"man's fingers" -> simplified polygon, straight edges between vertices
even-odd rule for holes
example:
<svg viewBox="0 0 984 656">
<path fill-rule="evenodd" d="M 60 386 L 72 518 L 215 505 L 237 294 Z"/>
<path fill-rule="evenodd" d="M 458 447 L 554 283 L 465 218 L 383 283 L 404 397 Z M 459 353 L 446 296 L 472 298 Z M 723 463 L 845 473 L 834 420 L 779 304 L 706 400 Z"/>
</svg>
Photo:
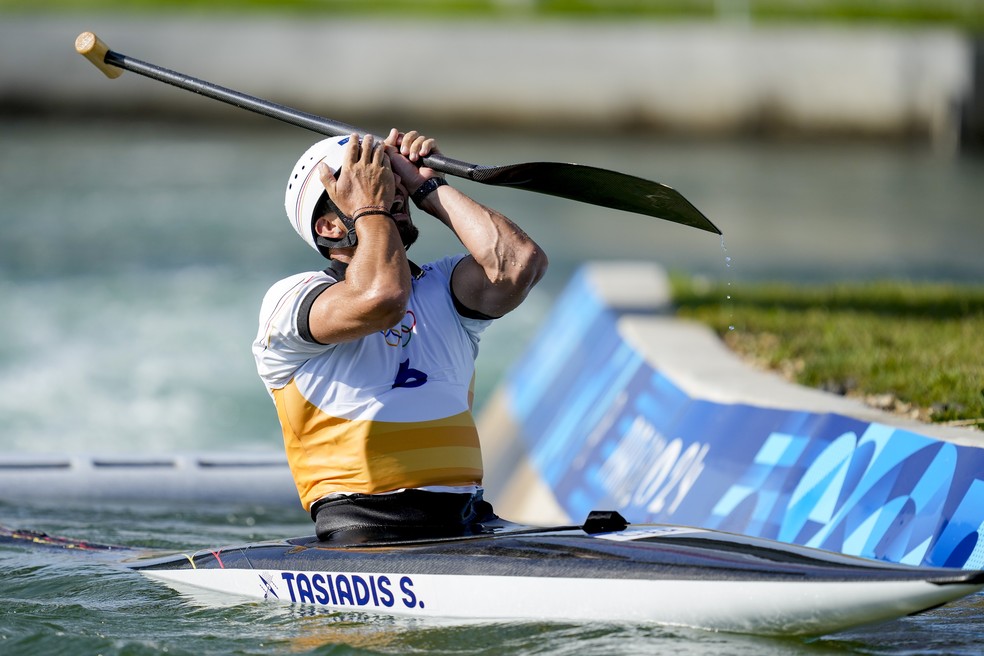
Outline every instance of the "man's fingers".
<svg viewBox="0 0 984 656">
<path fill-rule="evenodd" d="M 417 162 L 421 157 L 425 157 L 436 151 L 436 140 L 425 136 L 416 131 L 410 131 L 403 136 L 400 145 L 400 152 L 412 162 Z"/>
<path fill-rule="evenodd" d="M 343 157 L 344 162 L 350 166 L 359 160 L 361 155 L 360 142 L 357 134 L 350 135 Z"/>
<path fill-rule="evenodd" d="M 361 159 L 365 164 L 373 161 L 377 149 L 377 145 L 372 135 L 366 135 L 363 139 L 361 145 Z"/>
<path fill-rule="evenodd" d="M 372 135 L 367 135 L 362 139 L 360 159 L 362 163 L 366 165 L 371 164 L 388 168 L 390 164 L 388 154 L 386 150 L 387 145 L 385 140 L 378 143 Z"/>
<path fill-rule="evenodd" d="M 336 179 L 335 181 L 334 173 L 329 166 L 322 162 L 318 164 L 317 169 L 318 176 L 326 190 L 330 192 L 334 190 Z"/>
<path fill-rule="evenodd" d="M 425 157 L 431 154 L 436 151 L 436 138 L 426 138 L 423 142 L 419 151 L 420 155 Z"/>
<path fill-rule="evenodd" d="M 373 162 L 378 165 L 387 168 L 390 166 L 390 160 L 388 152 L 386 150 L 385 144 L 381 143 L 374 148 L 373 157 Z"/>
<path fill-rule="evenodd" d="M 416 130 L 412 130 L 404 134 L 401 143 L 401 154 L 408 157 L 411 153 L 411 150 L 415 140 L 418 138 L 419 134 Z"/>
</svg>

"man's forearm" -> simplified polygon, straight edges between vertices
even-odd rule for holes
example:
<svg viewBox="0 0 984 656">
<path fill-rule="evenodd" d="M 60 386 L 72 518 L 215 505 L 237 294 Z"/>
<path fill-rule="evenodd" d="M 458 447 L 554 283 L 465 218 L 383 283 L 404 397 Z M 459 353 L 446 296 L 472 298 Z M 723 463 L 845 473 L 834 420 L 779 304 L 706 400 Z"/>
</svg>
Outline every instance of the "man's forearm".
<svg viewBox="0 0 984 656">
<path fill-rule="evenodd" d="M 468 251 L 487 273 L 490 281 L 497 282 L 517 275 L 517 269 L 523 269 L 538 247 L 521 228 L 502 214 L 475 201 L 466 195 L 450 186 L 442 186 L 426 198 L 423 204 L 424 208 L 453 231 Z"/>
<path fill-rule="evenodd" d="M 378 324 L 385 328 L 392 326 L 402 317 L 409 299 L 411 283 L 406 253 L 392 219 L 387 216 L 374 215 L 358 219 L 356 226 L 359 243 L 346 271 L 346 283 L 352 286 L 352 292 L 364 300 L 367 323 Z"/>
</svg>

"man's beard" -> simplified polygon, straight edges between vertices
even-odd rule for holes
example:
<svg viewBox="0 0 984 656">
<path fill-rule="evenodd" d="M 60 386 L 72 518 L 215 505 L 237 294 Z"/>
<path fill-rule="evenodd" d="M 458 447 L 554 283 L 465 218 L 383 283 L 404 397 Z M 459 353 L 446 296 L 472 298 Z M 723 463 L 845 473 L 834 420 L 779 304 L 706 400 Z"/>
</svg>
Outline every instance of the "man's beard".
<svg viewBox="0 0 984 656">
<path fill-rule="evenodd" d="M 404 222 L 397 222 L 397 226 L 398 232 L 405 249 L 409 249 L 412 244 L 416 241 L 419 235 L 419 229 L 409 221 Z"/>
</svg>

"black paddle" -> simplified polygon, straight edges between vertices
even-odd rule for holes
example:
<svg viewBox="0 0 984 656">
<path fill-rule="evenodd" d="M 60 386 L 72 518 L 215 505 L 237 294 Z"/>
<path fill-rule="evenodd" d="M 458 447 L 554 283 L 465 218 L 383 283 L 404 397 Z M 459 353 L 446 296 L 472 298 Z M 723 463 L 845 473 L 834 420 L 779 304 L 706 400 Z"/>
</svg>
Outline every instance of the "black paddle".
<svg viewBox="0 0 984 656">
<path fill-rule="evenodd" d="M 422 164 L 438 171 L 489 185 L 513 187 L 592 204 L 655 217 L 719 234 L 720 230 L 677 191 L 663 184 L 600 168 L 569 163 L 531 162 L 499 166 L 475 165 L 436 154 L 423 159 Z M 91 32 L 83 32 L 76 40 L 76 49 L 109 77 L 116 78 L 126 70 L 260 114 L 329 136 L 367 133 L 356 127 L 254 97 L 123 55 L 112 50 Z"/>
</svg>

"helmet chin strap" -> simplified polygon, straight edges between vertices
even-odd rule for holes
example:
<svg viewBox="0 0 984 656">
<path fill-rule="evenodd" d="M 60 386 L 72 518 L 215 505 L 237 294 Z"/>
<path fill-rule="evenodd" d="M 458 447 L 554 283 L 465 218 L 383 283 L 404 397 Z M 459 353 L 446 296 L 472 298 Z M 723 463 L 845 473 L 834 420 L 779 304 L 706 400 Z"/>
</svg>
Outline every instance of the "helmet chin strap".
<svg viewBox="0 0 984 656">
<path fill-rule="evenodd" d="M 336 215 L 346 228 L 346 234 L 336 240 L 314 233 L 314 240 L 319 249 L 334 249 L 354 247 L 358 242 L 354 221 L 334 204 L 326 192 L 323 200 L 328 210 Z M 410 225 L 411 234 L 407 235 L 398 227 L 405 249 L 408 250 L 417 237 L 417 229 Z M 328 253 L 323 253 L 324 257 L 329 257 Z"/>
<path fill-rule="evenodd" d="M 351 218 L 342 212 L 326 193 L 324 198 L 329 210 L 336 215 L 346 228 L 346 234 L 337 239 L 328 238 L 318 234 L 314 235 L 316 244 L 320 247 L 332 249 L 354 247 L 358 242 L 354 223 Z"/>
</svg>

